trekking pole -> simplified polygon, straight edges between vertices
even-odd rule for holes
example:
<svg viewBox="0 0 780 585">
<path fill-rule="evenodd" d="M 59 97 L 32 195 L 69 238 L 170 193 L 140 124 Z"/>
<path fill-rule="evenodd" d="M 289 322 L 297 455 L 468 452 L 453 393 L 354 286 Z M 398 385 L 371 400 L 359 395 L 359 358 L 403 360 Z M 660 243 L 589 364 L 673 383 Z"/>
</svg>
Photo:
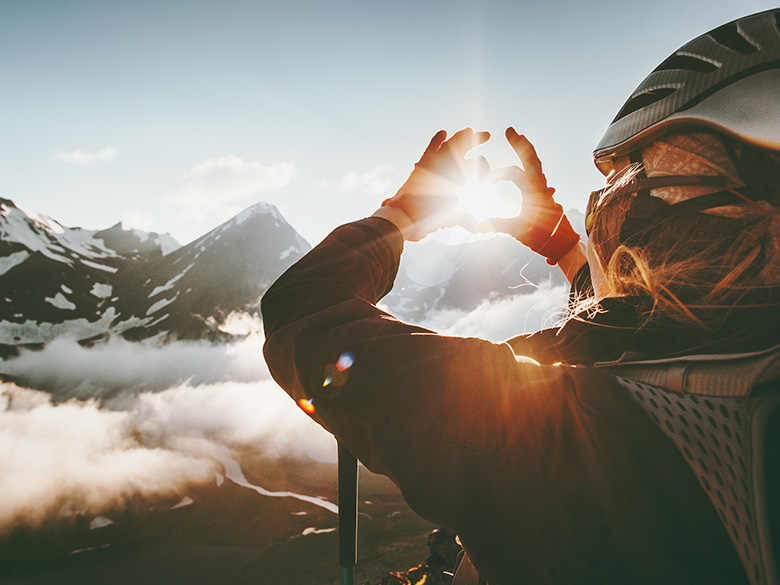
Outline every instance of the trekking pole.
<svg viewBox="0 0 780 585">
<path fill-rule="evenodd" d="M 339 523 L 338 527 L 339 535 L 339 562 L 341 570 L 341 585 L 354 585 L 355 567 L 357 560 L 357 519 L 358 467 L 356 458 L 342 443 L 338 441 L 338 491 Z"/>
</svg>

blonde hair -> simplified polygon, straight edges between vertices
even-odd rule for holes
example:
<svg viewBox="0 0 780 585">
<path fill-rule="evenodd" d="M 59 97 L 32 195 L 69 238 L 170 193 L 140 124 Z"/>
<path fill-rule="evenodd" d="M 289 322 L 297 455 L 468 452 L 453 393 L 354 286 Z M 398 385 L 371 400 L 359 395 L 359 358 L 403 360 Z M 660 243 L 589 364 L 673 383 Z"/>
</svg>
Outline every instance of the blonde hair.
<svg viewBox="0 0 780 585">
<path fill-rule="evenodd" d="M 610 200 L 608 195 L 594 216 L 590 234 L 594 250 L 603 267 L 607 283 L 614 296 L 636 296 L 648 299 L 642 315 L 644 321 L 662 320 L 668 326 L 696 330 L 703 339 L 714 334 L 746 339 L 766 334 L 780 324 L 780 209 L 764 203 L 748 205 L 739 218 L 721 216 L 709 213 L 693 212 L 677 215 L 671 214 L 658 222 L 650 221 L 637 240 L 621 241 L 621 230 L 635 195 L 621 195 Z"/>
</svg>

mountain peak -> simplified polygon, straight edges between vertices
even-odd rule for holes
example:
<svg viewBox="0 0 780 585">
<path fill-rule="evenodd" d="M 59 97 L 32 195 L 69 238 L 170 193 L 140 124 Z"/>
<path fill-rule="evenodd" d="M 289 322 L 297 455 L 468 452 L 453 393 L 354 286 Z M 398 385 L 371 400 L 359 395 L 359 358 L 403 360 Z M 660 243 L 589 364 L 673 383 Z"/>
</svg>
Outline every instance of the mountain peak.
<svg viewBox="0 0 780 585">
<path fill-rule="evenodd" d="M 95 232 L 94 237 L 103 241 L 106 246 L 125 256 L 134 257 L 141 255 L 153 255 L 160 254 L 164 256 L 182 247 L 169 233 L 159 234 L 155 232 L 148 232 L 134 228 L 125 221 L 121 221 L 107 229 Z"/>
<path fill-rule="evenodd" d="M 281 219 L 282 217 L 277 207 L 272 204 L 264 202 L 258 202 L 238 214 L 234 219 L 236 224 L 240 224 L 247 219 L 255 215 L 263 215 L 268 214 L 273 215 L 276 219 Z"/>
</svg>

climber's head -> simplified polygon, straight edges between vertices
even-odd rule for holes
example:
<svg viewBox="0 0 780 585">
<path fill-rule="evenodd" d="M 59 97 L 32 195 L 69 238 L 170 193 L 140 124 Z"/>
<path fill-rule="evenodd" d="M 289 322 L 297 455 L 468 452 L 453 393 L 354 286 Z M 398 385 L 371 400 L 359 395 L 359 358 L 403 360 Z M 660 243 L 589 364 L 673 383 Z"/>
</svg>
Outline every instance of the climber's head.
<svg viewBox="0 0 780 585">
<path fill-rule="evenodd" d="M 650 294 L 659 309 L 676 312 L 707 327 L 718 327 L 691 310 L 692 305 L 716 307 L 734 306 L 749 290 L 751 296 L 780 284 L 780 23 L 780 9 L 741 18 L 694 39 L 663 62 L 641 83 L 614 119 L 593 155 L 597 166 L 607 177 L 607 187 L 591 195 L 586 221 L 594 258 L 603 267 L 612 295 Z"/>
</svg>

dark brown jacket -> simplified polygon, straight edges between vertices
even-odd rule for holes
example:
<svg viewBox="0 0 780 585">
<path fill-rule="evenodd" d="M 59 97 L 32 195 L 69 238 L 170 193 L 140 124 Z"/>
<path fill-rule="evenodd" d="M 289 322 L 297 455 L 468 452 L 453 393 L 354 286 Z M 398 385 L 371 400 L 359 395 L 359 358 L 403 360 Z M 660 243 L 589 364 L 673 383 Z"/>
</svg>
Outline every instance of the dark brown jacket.
<svg viewBox="0 0 780 585">
<path fill-rule="evenodd" d="M 370 218 L 338 228 L 280 278 L 263 297 L 262 307 L 266 338 L 264 353 L 274 379 L 296 400 L 311 399 L 313 418 L 335 435 L 372 471 L 387 475 L 399 486 L 410 506 L 425 519 L 455 529 L 480 572 L 490 584 L 734 584 L 746 582 L 740 562 L 715 511 L 679 452 L 607 375 L 588 365 L 600 357 L 611 360 L 638 340 L 631 327 L 603 327 L 584 321 L 570 321 L 567 326 L 499 344 L 473 338 L 445 336 L 402 322 L 378 309 L 375 304 L 392 288 L 404 243 L 395 226 L 381 218 Z M 612 317 L 628 309 L 615 306 Z M 341 360 L 348 353 L 355 361 Z"/>
</svg>

